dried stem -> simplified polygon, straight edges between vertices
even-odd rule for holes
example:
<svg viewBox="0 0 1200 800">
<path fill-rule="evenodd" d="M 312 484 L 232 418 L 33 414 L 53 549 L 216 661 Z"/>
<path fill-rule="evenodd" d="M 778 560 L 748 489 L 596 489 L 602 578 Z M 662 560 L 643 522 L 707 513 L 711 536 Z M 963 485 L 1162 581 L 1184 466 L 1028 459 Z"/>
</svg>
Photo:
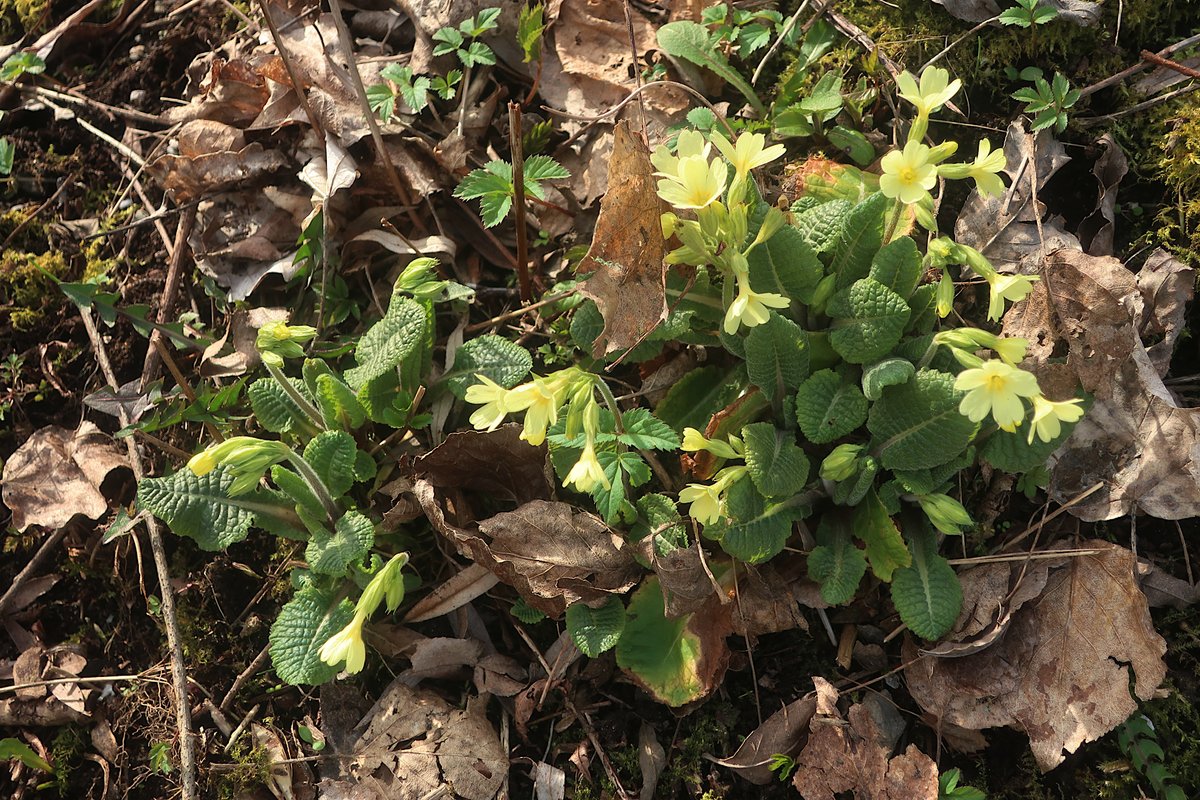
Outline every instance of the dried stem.
<svg viewBox="0 0 1200 800">
<path fill-rule="evenodd" d="M 508 104 L 509 120 L 509 134 L 514 188 L 513 209 L 513 216 L 516 229 L 517 265 L 521 300 L 524 305 L 532 302 L 532 286 L 529 272 L 524 177 L 524 160 L 522 142 L 521 112 L 519 103 L 511 102 Z"/>
</svg>

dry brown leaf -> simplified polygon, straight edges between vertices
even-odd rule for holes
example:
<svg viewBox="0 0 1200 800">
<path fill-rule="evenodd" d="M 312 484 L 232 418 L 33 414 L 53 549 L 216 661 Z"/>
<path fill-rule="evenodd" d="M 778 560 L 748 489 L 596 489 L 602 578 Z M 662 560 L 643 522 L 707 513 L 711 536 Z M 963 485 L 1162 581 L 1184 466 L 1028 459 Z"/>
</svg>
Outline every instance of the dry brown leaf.
<svg viewBox="0 0 1200 800">
<path fill-rule="evenodd" d="M 1078 239 L 1064 230 L 1059 218 L 1046 219 L 1046 206 L 1040 201 L 1035 205 L 1030 185 L 1031 177 L 1035 175 L 1039 193 L 1052 176 L 1070 160 L 1063 146 L 1046 129 L 1034 135 L 1026 130 L 1020 118 L 1009 124 L 1003 146 L 1006 163 L 1004 173 L 1009 176 L 1011 187 L 1001 196 L 983 196 L 973 188 L 955 223 L 955 240 L 980 251 L 1002 272 L 1033 273 L 1039 265 L 1044 254 L 1060 248 L 1079 249 Z M 1039 230 L 1037 220 L 1043 219 Z"/>
<path fill-rule="evenodd" d="M 1200 601 L 1200 587 L 1175 577 L 1153 564 L 1139 560 L 1138 565 L 1139 585 L 1151 608 L 1167 606 L 1181 609 Z"/>
<path fill-rule="evenodd" d="M 810 721 L 808 742 L 797 758 L 793 784 L 805 800 L 835 800 L 840 793 L 851 792 L 856 800 L 935 800 L 938 796 L 938 769 L 934 762 L 911 744 L 902 755 L 890 757 L 894 746 L 891 736 L 882 730 L 879 721 L 866 704 L 852 705 L 844 721 L 836 707 L 837 691 L 822 678 L 813 678 L 817 688 L 817 712 Z"/>
<path fill-rule="evenodd" d="M 988 650 L 958 658 L 921 658 L 911 640 L 904 644 L 905 675 L 913 698 L 930 714 L 951 724 L 975 730 L 1006 725 L 1027 732 L 1035 759 L 1044 771 L 1053 768 L 1084 742 L 1096 740 L 1126 720 L 1137 709 L 1137 699 L 1149 700 L 1165 677 L 1165 642 L 1154 630 L 1147 602 L 1134 579 L 1135 561 L 1129 551 L 1101 540 L 1081 542 L 1080 547 L 1099 550 L 1098 554 L 1066 558 L 1060 565 L 1051 567 L 1043 592 L 1016 611 L 1005 635 Z M 1131 677 L 1135 698 L 1130 696 Z"/>
<path fill-rule="evenodd" d="M 653 800 L 659 777 L 667 763 L 667 756 L 665 750 L 657 740 L 653 725 L 643 720 L 639 730 L 638 759 L 642 777 L 642 784 L 639 794 L 640 800 Z"/>
<path fill-rule="evenodd" d="M 473 670 L 483 651 L 483 646 L 478 640 L 444 637 L 436 637 L 417 641 L 408 657 L 412 665 L 399 676 L 407 685 L 416 686 L 420 681 L 431 678 L 443 678 L 452 676 L 465 667 L 469 667 Z"/>
<path fill-rule="evenodd" d="M 1072 514 L 1084 520 L 1109 519 L 1138 511 L 1169 520 L 1200 515 L 1200 411 L 1181 407 L 1167 387 L 1139 336 L 1139 328 L 1178 332 L 1182 317 L 1181 307 L 1190 291 L 1190 271 L 1180 265 L 1154 267 L 1175 275 L 1158 280 L 1154 274 L 1146 279 L 1147 297 L 1135 276 L 1114 258 L 1094 258 L 1078 252 L 1059 251 L 1047 257 L 1041 276 L 1029 298 L 1006 315 L 1004 333 L 1029 339 L 1034 369 L 1040 373 L 1057 348 L 1066 343 L 1068 374 L 1094 396 L 1094 404 L 1067 441 L 1051 459 L 1050 495 L 1062 503 L 1102 482 L 1103 488 L 1070 508 Z M 1146 307 L 1147 300 L 1165 303 L 1164 318 Z M 1170 363 L 1166 349 L 1156 350 L 1159 365 Z"/>
<path fill-rule="evenodd" d="M 33 524 L 53 529 L 62 527 L 79 513 L 95 521 L 107 512 L 109 504 L 99 488 L 111 470 L 128 466 L 127 454 L 91 422 L 83 422 L 78 430 L 73 432 L 57 426 L 46 427 L 32 434 L 4 464 L 2 482 L 4 503 L 12 512 L 12 525 L 21 532 Z"/>
<path fill-rule="evenodd" d="M 792 559 L 752 568 L 738 575 L 731 619 L 734 634 L 752 639 L 758 635 L 787 631 L 795 629 L 807 630 L 807 622 L 800 610 L 800 604 L 794 592 L 794 588 L 803 574 L 802 559 Z"/>
<path fill-rule="evenodd" d="M 624 537 L 611 530 L 597 517 L 565 503 L 534 500 L 510 512 L 503 512 L 475 524 L 481 536 L 448 522 L 445 511 L 435 489 L 428 481 L 420 480 L 416 486 L 416 494 L 433 526 L 452 541 L 462 554 L 493 571 L 501 581 L 515 588 L 527 603 L 551 616 L 559 617 L 570 603 L 598 601 L 627 592 L 636 583 L 640 570 Z"/>
<path fill-rule="evenodd" d="M 68 679 L 80 676 L 87 666 L 87 660 L 77 645 L 63 645 L 47 648 L 41 645 L 34 645 L 20 654 L 12 665 L 12 684 L 25 686 L 8 696 L 0 697 L 0 727 L 25 727 L 56 726 L 80 722 L 90 718 L 89 706 L 97 691 Z"/>
<path fill-rule="evenodd" d="M 609 188 L 603 199 L 592 243 L 577 271 L 582 274 L 592 273 L 579 290 L 595 301 L 605 321 L 604 329 L 594 342 L 594 355 L 598 358 L 611 351 L 631 348 L 667 316 L 664 256 L 667 250 L 659 218 L 667 208 L 656 193 L 656 182 L 648 148 L 633 131 L 631 123 L 626 120 L 616 125 L 609 169 Z"/>
<path fill-rule="evenodd" d="M 664 596 L 664 613 L 669 618 L 676 618 L 695 611 L 705 604 L 715 591 L 713 582 L 703 565 L 698 551 L 695 547 L 679 548 L 663 554 L 653 544 L 653 537 L 648 536 L 638 543 L 639 552 L 659 577 L 659 584 Z"/>
<path fill-rule="evenodd" d="M 731 769 L 744 779 L 754 784 L 767 785 L 778 778 L 770 768 L 775 753 L 794 757 L 799 751 L 816 708 L 816 696 L 806 696 L 787 705 L 773 714 L 749 735 L 733 755 L 715 762 Z"/>
<path fill-rule="evenodd" d="M 515 696 L 526 688 L 528 680 L 528 670 L 513 658 L 499 653 L 494 653 L 480 659 L 474 669 L 473 680 L 479 692 L 504 697 Z"/>
<path fill-rule="evenodd" d="M 443 443 L 415 461 L 414 471 L 425 478 L 429 484 L 439 489 L 453 488 L 482 493 L 521 505 L 532 500 L 552 500 L 554 483 L 545 446 L 534 447 L 519 438 L 523 427 L 513 422 L 488 432 L 464 431 L 449 434 Z"/>
<path fill-rule="evenodd" d="M 486 714 L 485 698 L 468 699 L 466 710 L 457 710 L 430 691 L 410 688 L 397 679 L 389 686 L 358 725 L 349 759 L 341 760 L 338 778 L 322 780 L 320 798 L 352 798 L 356 800 L 415 800 L 439 792 L 466 800 L 491 800 L 504 783 L 508 768 L 508 757 Z"/>
<path fill-rule="evenodd" d="M 411 607 L 402 621 L 408 623 L 423 622 L 443 615 L 460 608 L 491 589 L 499 581 L 498 577 L 483 565 L 471 564 L 448 579 L 436 584 L 431 592 Z"/>
<path fill-rule="evenodd" d="M 1137 274 L 1137 284 L 1143 296 L 1144 310 L 1138 325 L 1138 332 L 1142 341 L 1155 341 L 1146 351 L 1161 378 L 1166 376 L 1178 337 L 1186 327 L 1186 306 L 1193 298 L 1197 270 L 1187 266 L 1160 247 L 1152 252 Z"/>
<path fill-rule="evenodd" d="M 1091 255 L 1101 256 L 1112 255 L 1118 187 L 1128 171 L 1128 163 L 1123 151 L 1110 134 L 1105 133 L 1100 142 L 1105 150 L 1093 165 L 1093 174 L 1096 178 L 1100 192 L 1095 210 L 1082 220 L 1077 230 L 1077 235 L 1084 251 Z"/>
</svg>

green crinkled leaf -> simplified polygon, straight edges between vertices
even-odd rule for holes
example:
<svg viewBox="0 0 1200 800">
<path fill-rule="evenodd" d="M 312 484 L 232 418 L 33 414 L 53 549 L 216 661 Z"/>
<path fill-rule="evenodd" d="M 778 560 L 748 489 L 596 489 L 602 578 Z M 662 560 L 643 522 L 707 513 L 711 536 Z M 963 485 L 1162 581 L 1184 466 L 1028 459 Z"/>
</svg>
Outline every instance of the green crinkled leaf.
<svg viewBox="0 0 1200 800">
<path fill-rule="evenodd" d="M 910 317 L 905 332 L 923 334 L 928 334 L 934 327 L 938 318 L 936 311 L 936 284 L 924 284 L 919 286 L 913 291 L 908 300 L 910 308 Z"/>
<path fill-rule="evenodd" d="M 892 599 L 901 619 L 916 635 L 928 640 L 936 640 L 950 630 L 959 616 L 962 604 L 962 589 L 956 574 L 947 561 L 937 553 L 937 537 L 924 525 L 918 530 L 909 532 L 909 544 L 912 560 L 911 566 L 896 570 L 892 578 Z"/>
<path fill-rule="evenodd" d="M 278 383 L 272 378 L 260 378 L 251 383 L 247 388 L 247 393 L 253 412 L 259 423 L 265 430 L 275 433 L 285 433 L 304 428 L 309 424 L 308 418 Z M 286 379 L 303 395 L 307 397 L 307 388 L 302 380 L 290 377 Z"/>
<path fill-rule="evenodd" d="M 569 329 L 572 342 L 576 348 L 588 353 L 593 352 L 593 344 L 603 330 L 604 324 L 603 316 L 594 301 L 588 299 L 574 310 Z"/>
<path fill-rule="evenodd" d="M 975 449 L 972 445 L 953 460 L 937 467 L 929 469 L 905 471 L 901 470 L 892 471 L 895 477 L 906 493 L 915 494 L 929 494 L 937 492 L 951 480 L 959 471 L 973 465 L 975 458 Z"/>
<path fill-rule="evenodd" d="M 797 422 L 806 438 L 817 444 L 827 443 L 847 435 L 857 428 L 867 419 L 868 405 L 866 398 L 857 386 L 843 380 L 833 370 L 828 369 L 815 372 L 800 386 L 796 396 L 796 406 Z"/>
<path fill-rule="evenodd" d="M 311 570 L 317 574 L 344 575 L 350 565 L 366 556 L 374 542 L 375 528 L 370 519 L 358 512 L 350 511 L 345 514 L 337 521 L 333 535 L 321 532 L 314 534 L 306 549 L 306 560 Z"/>
<path fill-rule="evenodd" d="M 809 554 L 807 562 L 809 576 L 820 585 L 820 593 L 823 600 L 831 605 L 838 605 L 850 602 L 868 566 L 862 551 L 854 544 L 847 515 L 839 513 L 826 513 L 816 531 L 817 547 Z"/>
<path fill-rule="evenodd" d="M 399 377 L 394 373 L 389 373 L 368 382 L 358 389 L 356 397 L 372 421 L 394 428 L 402 428 L 407 425 L 412 399 L 410 395 L 399 388 Z"/>
<path fill-rule="evenodd" d="M 1032 445 L 1028 441 L 1028 429 L 1024 426 L 1012 433 L 1001 430 L 994 431 L 980 449 L 980 457 L 989 464 L 1002 471 L 1017 474 L 1024 473 L 1044 465 L 1047 459 L 1070 435 L 1076 423 L 1067 423 L 1062 425 L 1061 434 L 1050 442 L 1044 442 L 1035 436 Z"/>
<path fill-rule="evenodd" d="M 793 511 L 777 505 L 770 506 L 751 480 L 742 478 L 726 491 L 727 505 L 731 518 L 705 527 L 704 535 L 718 540 L 723 550 L 735 559 L 751 564 L 763 563 L 781 552 L 791 534 L 795 515 Z"/>
<path fill-rule="evenodd" d="M 808 377 L 809 357 L 806 334 L 797 324 L 772 311 L 767 322 L 751 328 L 745 338 L 745 351 L 747 370 L 751 383 L 757 386 L 770 398 L 780 398 L 794 390 Z"/>
<path fill-rule="evenodd" d="M 679 707 L 703 697 L 711 687 L 705 685 L 701 672 L 706 657 L 716 657 L 704 652 L 705 643 L 698 634 L 690 629 L 692 614 L 669 620 L 665 615 L 664 600 L 658 577 L 650 574 L 630 598 L 625 628 L 616 647 L 616 661 L 619 666 L 633 673 L 656 698 L 672 707 Z"/>
<path fill-rule="evenodd" d="M 653 534 L 656 551 L 661 555 L 689 545 L 688 531 L 678 511 L 675 501 L 665 495 L 659 494 L 649 494 L 637 499 L 636 506 L 639 512 L 639 519 L 629 532 L 631 541 L 637 542 Z"/>
<path fill-rule="evenodd" d="M 878 453 L 883 466 L 893 470 L 913 470 L 937 467 L 958 457 L 970 444 L 978 426 L 959 413 L 958 408 L 962 393 L 954 389 L 954 375 L 932 370 L 920 370 L 906 384 L 886 388 L 880 400 L 872 405 L 867 425 L 873 436 L 871 450 Z"/>
<path fill-rule="evenodd" d="M 672 386 L 654 409 L 654 414 L 679 433 L 686 427 L 693 427 L 703 431 L 713 415 L 724 408 L 741 394 L 747 384 L 745 374 L 741 369 L 726 371 L 716 366 L 707 366 L 690 372 Z"/>
<path fill-rule="evenodd" d="M 886 582 L 891 580 L 896 569 L 909 566 L 912 562 L 911 555 L 899 530 L 874 491 L 869 491 L 855 508 L 853 522 L 855 535 L 866 544 L 866 556 L 873 572 L 879 579 Z"/>
<path fill-rule="evenodd" d="M 603 606 L 594 609 L 581 602 L 574 603 L 566 609 L 566 626 L 572 640 L 581 652 L 590 658 L 594 658 L 616 646 L 626 625 L 626 609 L 619 597 L 610 597 Z"/>
<path fill-rule="evenodd" d="M 289 602 L 284 605 L 271 628 L 269 636 L 269 650 L 274 667 L 281 680 L 291 685 L 317 685 L 327 682 L 337 674 L 339 667 L 326 664 L 319 659 L 319 651 L 326 641 L 348 624 L 353 616 L 355 606 L 348 600 L 336 601 L 334 595 L 309 586 L 297 592 Z"/>
<path fill-rule="evenodd" d="M 325 515 L 325 510 L 302 477 L 292 470 L 281 465 L 276 465 L 271 468 L 271 478 L 274 483 L 293 503 L 304 508 L 311 518 L 322 519 Z"/>
<path fill-rule="evenodd" d="M 271 515 L 286 520 L 294 520 L 294 512 L 257 491 L 235 497 L 227 497 L 227 489 L 235 479 L 223 466 L 202 476 L 197 476 L 185 468 L 167 477 L 142 479 L 138 485 L 137 500 L 138 506 L 160 518 L 177 534 L 194 539 L 202 549 L 209 551 L 221 550 L 245 538 L 257 517 Z"/>
<path fill-rule="evenodd" d="M 332 496 L 336 498 L 346 493 L 354 483 L 354 468 L 357 455 L 356 442 L 350 434 L 340 430 L 323 432 L 312 438 L 305 448 L 304 458 L 314 470 L 325 484 Z"/>
<path fill-rule="evenodd" d="M 834 320 L 830 335 L 830 345 L 849 363 L 863 364 L 873 362 L 888 354 L 900 342 L 911 311 L 902 297 L 874 279 L 864 278 L 834 295 L 827 308 L 827 312 Z"/>
<path fill-rule="evenodd" d="M 490 333 L 470 340 L 456 350 L 453 367 L 441 378 L 456 396 L 463 397 L 468 386 L 478 382 L 474 375 L 481 374 L 505 388 L 512 388 L 522 381 L 529 373 L 533 365 L 532 357 L 526 349 L 502 337 Z"/>
<path fill-rule="evenodd" d="M 619 441 L 631 447 L 642 450 L 674 450 L 680 448 L 681 440 L 672 428 L 645 409 L 641 408 L 634 408 L 622 414 L 624 432 L 618 435 Z"/>
<path fill-rule="evenodd" d="M 364 424 L 367 418 L 367 412 L 348 385 L 333 375 L 324 374 L 316 377 L 316 396 L 320 410 L 327 426 L 341 428 L 345 430 L 354 430 Z"/>
<path fill-rule="evenodd" d="M 836 289 L 843 289 L 868 276 L 872 262 L 882 243 L 885 218 L 890 201 L 879 191 L 865 198 L 853 207 L 846 216 L 833 249 L 829 272 L 836 275 Z"/>
<path fill-rule="evenodd" d="M 916 372 L 914 365 L 908 360 L 901 358 L 889 358 L 870 366 L 863 371 L 862 386 L 864 394 L 870 401 L 879 400 L 885 387 L 900 385 L 907 382 Z"/>
<path fill-rule="evenodd" d="M 354 470 L 354 477 L 356 482 L 362 482 L 373 480 L 376 476 L 378 472 L 378 465 L 370 454 L 362 450 L 357 450 L 355 459 Z"/>
<path fill-rule="evenodd" d="M 397 368 L 403 360 L 414 352 L 424 337 L 426 324 L 426 310 L 422 305 L 408 298 L 393 295 L 386 316 L 370 327 L 359 341 L 354 354 L 359 365 L 345 372 L 345 380 L 355 390 Z"/>
<path fill-rule="evenodd" d="M 887 287 L 901 297 L 907 300 L 917 286 L 922 274 L 922 258 L 915 242 L 909 236 L 904 236 L 880 248 L 873 259 L 868 276 Z"/>
<path fill-rule="evenodd" d="M 807 303 L 811 302 L 815 290 L 824 273 L 822 264 L 799 229 L 785 224 L 766 242 L 755 247 L 747 256 L 751 284 L 756 291 L 778 293 L 792 299 Z M 759 205 L 751 222 L 751 237 L 757 230 L 769 207 L 766 203 Z"/>
<path fill-rule="evenodd" d="M 776 429 L 772 423 L 762 422 L 749 425 L 741 429 L 746 450 L 745 459 L 753 483 L 765 497 L 786 498 L 800 492 L 807 483 L 810 469 L 810 463 L 804 451 L 796 445 L 794 433 Z"/>
<path fill-rule="evenodd" d="M 831 200 L 807 209 L 798 214 L 795 225 L 813 251 L 818 254 L 829 253 L 837 245 L 840 233 L 853 206 L 848 200 Z"/>
<path fill-rule="evenodd" d="M 699 24 L 688 19 L 665 24 L 657 31 L 657 42 L 664 52 L 710 70 L 739 91 L 763 119 L 767 116 L 766 109 L 753 88 L 710 41 L 708 30 Z"/>
</svg>

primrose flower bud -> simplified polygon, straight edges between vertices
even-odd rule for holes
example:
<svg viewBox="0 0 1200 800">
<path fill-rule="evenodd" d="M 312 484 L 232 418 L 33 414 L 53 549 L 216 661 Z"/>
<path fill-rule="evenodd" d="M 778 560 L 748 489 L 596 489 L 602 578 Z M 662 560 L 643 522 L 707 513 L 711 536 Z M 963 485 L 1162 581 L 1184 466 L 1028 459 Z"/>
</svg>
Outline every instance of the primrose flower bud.
<svg viewBox="0 0 1200 800">
<path fill-rule="evenodd" d="M 660 225 L 664 239 L 669 239 L 674 235 L 679 219 L 677 215 L 672 212 L 665 212 L 660 217 Z"/>
<path fill-rule="evenodd" d="M 227 491 L 233 497 L 252 490 L 269 467 L 286 459 L 291 455 L 290 449 L 281 442 L 264 440 L 246 436 L 236 436 L 211 446 L 189 460 L 187 468 L 199 477 L 208 474 L 219 466 L 226 466 L 235 479 Z"/>
<path fill-rule="evenodd" d="M 836 289 L 836 275 L 831 274 L 822 278 L 814 290 L 810 306 L 818 310 L 823 310 L 829 300 L 833 295 Z"/>
<path fill-rule="evenodd" d="M 863 449 L 863 445 L 843 444 L 837 447 L 824 459 L 820 468 L 820 475 L 824 480 L 843 481 L 858 473 L 858 459 Z"/>
<path fill-rule="evenodd" d="M 730 444 L 720 440 L 708 439 L 701 432 L 694 428 L 688 427 L 684 429 L 684 435 L 682 449 L 689 452 L 708 451 L 721 458 L 732 459 L 740 457 L 736 449 Z"/>
<path fill-rule="evenodd" d="M 950 535 L 956 535 L 961 533 L 962 529 L 971 527 L 974 523 L 966 509 L 955 499 L 945 494 L 917 495 L 918 503 L 938 531 Z"/>
<path fill-rule="evenodd" d="M 943 319 L 949 315 L 953 309 L 953 304 L 955 292 L 954 282 L 950 277 L 948 271 L 943 270 L 943 273 L 938 285 L 936 292 L 936 312 L 939 318 Z"/>
<path fill-rule="evenodd" d="M 281 321 L 268 323 L 257 330 L 256 346 L 265 362 L 276 367 L 281 366 L 284 358 L 296 358 L 305 355 L 301 344 L 313 338 L 317 332 L 314 327 L 303 325 L 289 325 Z"/>
</svg>

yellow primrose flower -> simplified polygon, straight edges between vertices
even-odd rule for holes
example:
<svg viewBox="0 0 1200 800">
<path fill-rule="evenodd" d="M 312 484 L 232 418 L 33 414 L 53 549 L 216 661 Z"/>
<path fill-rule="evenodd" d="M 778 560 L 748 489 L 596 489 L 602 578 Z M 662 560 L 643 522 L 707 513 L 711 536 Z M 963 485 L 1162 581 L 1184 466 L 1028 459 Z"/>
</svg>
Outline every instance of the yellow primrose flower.
<svg viewBox="0 0 1200 800">
<path fill-rule="evenodd" d="M 1017 365 L 1024 359 L 1028 348 L 1028 339 L 1013 337 L 1003 338 L 997 337 L 990 347 L 1006 364 Z"/>
<path fill-rule="evenodd" d="M 702 154 L 679 159 L 677 172 L 658 181 L 658 195 L 666 202 L 679 209 L 702 209 L 717 200 L 724 189 L 728 168 L 724 161 L 716 159 L 709 163 Z"/>
<path fill-rule="evenodd" d="M 690 504 L 689 516 L 704 525 L 710 525 L 716 523 L 723 516 L 722 505 L 722 488 L 716 484 L 711 485 L 699 484 L 689 484 L 678 493 L 680 502 Z"/>
<path fill-rule="evenodd" d="M 956 79 L 951 83 L 949 71 L 936 67 L 928 67 L 921 73 L 919 86 L 916 78 L 910 73 L 906 71 L 897 76 L 896 81 L 900 96 L 911 103 L 917 110 L 920 116 L 927 117 L 947 103 L 961 89 L 961 81 Z"/>
<path fill-rule="evenodd" d="M 996 273 L 986 277 L 990 285 L 988 320 L 997 321 L 1003 316 L 1005 309 L 1005 301 L 1018 302 L 1024 299 L 1033 289 L 1032 282 L 1038 280 L 1037 276 L 1015 275 L 1005 275 Z"/>
<path fill-rule="evenodd" d="M 265 440 L 247 436 L 236 436 L 212 445 L 190 459 L 187 466 L 192 473 L 198 476 L 206 475 L 220 465 L 225 465 L 235 478 L 227 491 L 232 496 L 243 494 L 253 489 L 269 467 L 286 459 L 291 453 L 290 449 L 281 442 Z"/>
<path fill-rule="evenodd" d="M 981 195 L 989 195 L 998 196 L 1004 193 L 1005 186 L 998 173 L 1006 168 L 1006 160 L 1003 150 L 992 150 L 990 142 L 985 138 L 979 142 L 978 153 L 974 162 L 969 166 L 968 173 L 975 181 L 977 189 Z"/>
<path fill-rule="evenodd" d="M 909 141 L 902 150 L 893 150 L 883 157 L 881 164 L 884 173 L 879 180 L 880 189 L 884 195 L 908 205 L 915 204 L 922 200 L 937 183 L 937 168 L 930 158 L 930 147 L 915 141 Z"/>
<path fill-rule="evenodd" d="M 785 151 L 785 146 L 779 143 L 765 148 L 766 136 L 760 133 L 745 133 L 737 137 L 736 144 L 732 144 L 719 133 L 714 131 L 710 136 L 710 140 L 727 160 L 733 165 L 735 172 L 735 181 L 745 178 L 751 170 L 764 165 L 782 156 Z"/>
<path fill-rule="evenodd" d="M 590 493 L 598 484 L 608 488 L 610 483 L 597 459 L 591 438 L 589 438 L 580 458 L 572 468 L 563 483 L 563 487 L 574 485 L 577 491 L 584 493 Z"/>
<path fill-rule="evenodd" d="M 662 177 L 670 177 L 677 174 L 680 159 L 696 156 L 702 156 L 706 161 L 711 151 L 711 147 L 700 132 L 692 129 L 686 129 L 679 134 L 674 155 L 665 145 L 657 148 L 651 155 L 651 163 L 659 170 L 656 174 Z"/>
<path fill-rule="evenodd" d="M 1063 401 L 1050 401 L 1040 394 L 1033 397 L 1033 415 L 1027 443 L 1032 444 L 1035 433 L 1042 442 L 1051 442 L 1061 434 L 1061 422 L 1073 423 L 1078 421 L 1085 411 L 1079 405 L 1082 401 L 1078 399 Z"/>
<path fill-rule="evenodd" d="M 352 674 L 360 672 L 365 664 L 366 651 L 362 631 L 366 616 L 357 612 L 351 622 L 323 644 L 319 652 L 322 662 L 334 666 L 345 661 L 344 671 Z"/>
<path fill-rule="evenodd" d="M 738 294 L 727 310 L 723 326 L 725 332 L 730 335 L 735 335 L 741 326 L 754 327 L 769 320 L 769 308 L 786 308 L 791 304 L 789 299 L 781 295 L 773 293 L 759 293 L 752 290 L 748 278 L 738 278 Z"/>
<path fill-rule="evenodd" d="M 477 430 L 495 430 L 503 420 L 507 413 L 506 400 L 508 391 L 482 374 L 475 374 L 480 383 L 467 387 L 465 394 L 465 398 L 468 402 L 482 405 L 470 416 L 470 421 Z"/>
<path fill-rule="evenodd" d="M 520 438 L 535 446 L 539 446 L 544 442 L 547 428 L 556 422 L 561 400 L 552 382 L 546 379 L 535 377 L 533 381 L 517 387 L 507 393 L 504 402 L 505 409 L 510 412 L 526 411 L 523 431 Z"/>
<path fill-rule="evenodd" d="M 1013 367 L 998 360 L 988 360 L 977 368 L 964 370 L 956 377 L 955 388 L 968 392 L 959 405 L 959 412 L 974 422 L 980 422 L 990 413 L 1000 429 L 1013 432 L 1023 419 L 1026 412 L 1021 397 L 1033 397 L 1041 393 L 1034 374 Z"/>
</svg>

